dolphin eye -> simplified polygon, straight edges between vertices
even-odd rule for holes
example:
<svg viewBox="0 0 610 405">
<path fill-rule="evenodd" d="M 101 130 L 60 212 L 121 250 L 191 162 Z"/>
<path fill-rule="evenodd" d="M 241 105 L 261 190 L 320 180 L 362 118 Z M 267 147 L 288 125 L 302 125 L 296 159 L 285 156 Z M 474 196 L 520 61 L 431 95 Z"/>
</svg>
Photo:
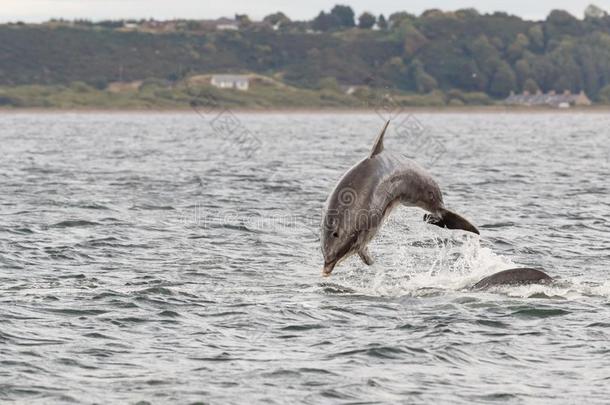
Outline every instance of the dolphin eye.
<svg viewBox="0 0 610 405">
<path fill-rule="evenodd" d="M 339 237 L 338 231 L 337 233 L 336 231 L 332 233 L 332 236 L 336 238 Z"/>
</svg>

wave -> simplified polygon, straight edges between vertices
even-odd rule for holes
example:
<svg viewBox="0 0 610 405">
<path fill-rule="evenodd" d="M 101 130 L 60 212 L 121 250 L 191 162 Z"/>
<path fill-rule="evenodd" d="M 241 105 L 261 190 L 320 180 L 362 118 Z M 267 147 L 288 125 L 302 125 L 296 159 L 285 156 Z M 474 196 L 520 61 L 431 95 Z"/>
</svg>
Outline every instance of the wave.
<svg viewBox="0 0 610 405">
<path fill-rule="evenodd" d="M 379 241 L 372 241 L 370 249 L 377 261 L 370 268 L 363 265 L 357 256 L 350 257 L 335 270 L 332 282 L 321 283 L 319 287 L 327 294 L 351 294 L 388 297 L 420 297 L 433 296 L 464 291 L 475 294 L 501 294 L 509 297 L 520 298 L 574 299 L 591 296 L 610 297 L 610 282 L 593 282 L 585 278 L 563 278 L 559 269 L 544 269 L 555 279 L 554 283 L 543 285 L 497 286 L 482 292 L 472 292 L 468 289 L 483 278 L 503 270 L 523 266 L 513 262 L 511 258 L 495 253 L 492 248 L 485 245 L 486 241 L 475 235 L 435 228 L 422 224 L 409 222 L 409 229 L 406 233 L 404 224 L 397 225 L 400 221 L 388 225 L 389 229 L 378 236 Z"/>
</svg>

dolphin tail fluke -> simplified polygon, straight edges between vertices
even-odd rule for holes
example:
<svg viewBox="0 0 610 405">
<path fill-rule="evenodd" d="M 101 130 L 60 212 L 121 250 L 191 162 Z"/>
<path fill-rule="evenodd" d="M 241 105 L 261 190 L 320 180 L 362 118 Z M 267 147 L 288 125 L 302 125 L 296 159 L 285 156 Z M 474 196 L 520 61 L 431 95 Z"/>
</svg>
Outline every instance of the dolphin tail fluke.
<svg viewBox="0 0 610 405">
<path fill-rule="evenodd" d="M 428 214 L 424 216 L 424 220 L 429 223 L 433 224 L 440 227 L 451 229 L 459 229 L 478 234 L 480 234 L 477 228 L 473 225 L 467 220 L 461 216 L 451 211 L 446 209 L 441 209 L 441 218 Z"/>
</svg>

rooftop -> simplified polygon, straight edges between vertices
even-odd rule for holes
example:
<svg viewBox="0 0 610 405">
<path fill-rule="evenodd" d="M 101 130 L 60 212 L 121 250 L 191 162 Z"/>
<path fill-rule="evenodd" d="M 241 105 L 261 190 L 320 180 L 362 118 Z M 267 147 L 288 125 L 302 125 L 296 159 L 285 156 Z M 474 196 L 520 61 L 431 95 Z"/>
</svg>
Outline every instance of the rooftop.
<svg viewBox="0 0 610 405">
<path fill-rule="evenodd" d="M 541 105 L 545 105 L 558 106 L 563 104 L 574 105 L 590 105 L 591 102 L 584 92 L 576 93 L 571 93 L 569 90 L 559 94 L 553 91 L 546 93 L 539 92 L 535 93 L 524 92 L 520 94 L 513 93 L 505 100 L 505 104 L 534 106 Z"/>
</svg>

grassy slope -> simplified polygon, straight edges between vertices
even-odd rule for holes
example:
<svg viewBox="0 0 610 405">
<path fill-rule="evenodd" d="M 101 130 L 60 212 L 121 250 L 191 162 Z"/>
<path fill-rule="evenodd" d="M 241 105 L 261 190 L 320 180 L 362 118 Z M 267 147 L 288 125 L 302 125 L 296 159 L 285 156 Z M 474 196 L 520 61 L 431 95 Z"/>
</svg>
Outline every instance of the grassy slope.
<svg viewBox="0 0 610 405">
<path fill-rule="evenodd" d="M 191 105 L 209 105 L 215 107 L 260 109 L 277 108 L 373 108 L 390 103 L 402 106 L 435 106 L 471 104 L 476 105 L 490 104 L 490 100 L 485 95 L 467 94 L 458 94 L 452 100 L 439 91 L 424 95 L 404 93 L 394 93 L 389 100 L 386 94 L 363 89 L 352 95 L 347 95 L 338 88 L 329 88 L 318 90 L 305 89 L 288 86 L 281 86 L 271 83 L 254 83 L 248 91 L 222 90 L 206 85 L 189 85 L 184 80 L 171 86 L 156 82 L 146 82 L 137 90 L 129 90 L 117 92 L 96 89 L 81 82 L 77 82 L 67 86 L 56 85 L 52 86 L 31 85 L 0 87 L 0 106 L 5 107 L 30 108 L 95 108 L 110 109 L 133 108 L 187 108 Z"/>
</svg>

